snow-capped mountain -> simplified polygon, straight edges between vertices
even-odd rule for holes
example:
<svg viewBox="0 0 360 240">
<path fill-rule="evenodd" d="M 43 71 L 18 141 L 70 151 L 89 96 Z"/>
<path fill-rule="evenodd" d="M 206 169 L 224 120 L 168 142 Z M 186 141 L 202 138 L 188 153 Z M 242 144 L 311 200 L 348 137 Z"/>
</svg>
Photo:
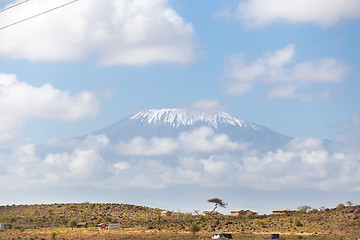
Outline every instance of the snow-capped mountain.
<svg viewBox="0 0 360 240">
<path fill-rule="evenodd" d="M 142 111 L 136 114 L 130 116 L 108 127 L 92 134 L 104 134 L 113 142 L 122 141 L 126 141 L 138 136 L 148 139 L 155 137 L 176 137 L 182 132 L 188 132 L 200 127 L 206 126 L 212 129 L 217 134 L 226 134 L 233 141 L 250 143 L 259 150 L 272 150 L 284 146 L 291 138 L 262 126 L 243 120 L 224 112 L 201 112 L 183 109 L 153 109 L 155 110 Z"/>
<path fill-rule="evenodd" d="M 181 109 L 161 109 L 157 110 L 142 111 L 130 117 L 133 120 L 138 120 L 142 122 L 146 122 L 150 124 L 163 123 L 168 124 L 173 127 L 188 126 L 195 125 L 201 122 L 209 126 L 216 128 L 220 125 L 227 125 L 243 127 L 250 127 L 256 130 L 256 126 L 248 122 L 239 119 L 229 114 L 222 112 L 210 113 L 202 112 L 198 112 Z"/>
</svg>

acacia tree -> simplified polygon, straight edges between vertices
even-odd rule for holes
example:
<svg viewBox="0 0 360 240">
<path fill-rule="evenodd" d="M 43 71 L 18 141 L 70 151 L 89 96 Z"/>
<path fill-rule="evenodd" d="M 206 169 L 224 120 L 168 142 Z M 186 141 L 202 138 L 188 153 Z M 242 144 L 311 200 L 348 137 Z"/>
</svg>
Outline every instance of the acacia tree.
<svg viewBox="0 0 360 240">
<path fill-rule="evenodd" d="M 210 203 L 214 203 L 215 205 L 214 209 L 211 212 L 211 213 L 215 211 L 218 206 L 225 208 L 226 208 L 228 204 L 226 203 L 222 200 L 218 198 L 214 198 L 206 200 Z"/>
<path fill-rule="evenodd" d="M 312 209 L 310 208 L 312 207 L 305 205 L 301 205 L 303 206 L 299 206 L 298 209 L 300 211 L 306 212 Z"/>
</svg>

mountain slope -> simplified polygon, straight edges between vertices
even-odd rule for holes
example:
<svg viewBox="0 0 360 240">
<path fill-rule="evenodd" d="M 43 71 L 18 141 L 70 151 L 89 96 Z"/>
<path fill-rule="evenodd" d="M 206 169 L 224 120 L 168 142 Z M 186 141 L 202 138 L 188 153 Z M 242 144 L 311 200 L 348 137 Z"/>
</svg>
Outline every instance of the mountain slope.
<svg viewBox="0 0 360 240">
<path fill-rule="evenodd" d="M 224 112 L 209 113 L 203 112 L 198 112 L 182 109 L 159 109 L 139 112 L 111 125 L 92 134 L 105 134 L 110 140 L 115 142 L 122 141 L 127 141 L 137 136 L 147 139 L 154 137 L 176 137 L 182 132 L 188 132 L 200 127 L 206 126 L 212 129 L 215 134 L 227 134 L 232 141 L 252 143 L 253 147 L 259 150 L 267 151 L 276 149 L 285 145 L 291 138 L 262 126 L 251 123 Z"/>
</svg>

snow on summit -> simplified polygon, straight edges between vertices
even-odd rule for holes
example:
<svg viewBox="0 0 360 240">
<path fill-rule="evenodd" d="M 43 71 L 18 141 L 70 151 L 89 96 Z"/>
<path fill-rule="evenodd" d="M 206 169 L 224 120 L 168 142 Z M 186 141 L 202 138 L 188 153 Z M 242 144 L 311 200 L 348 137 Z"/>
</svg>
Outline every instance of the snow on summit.
<svg viewBox="0 0 360 240">
<path fill-rule="evenodd" d="M 227 113 L 221 112 L 203 112 L 193 111 L 185 109 L 152 109 L 154 110 L 142 111 L 130 117 L 133 120 L 138 120 L 142 122 L 146 122 L 150 124 L 155 123 L 166 123 L 174 127 L 186 126 L 201 122 L 205 123 L 216 128 L 219 124 L 236 126 L 248 128 L 249 127 L 255 130 L 257 130 L 256 126 L 253 124 L 237 118 Z"/>
<path fill-rule="evenodd" d="M 174 109 L 161 109 L 145 110 L 129 116 L 101 130 L 94 132 L 93 135 L 103 134 L 107 136 L 111 141 L 117 143 L 126 141 L 130 142 L 139 137 L 151 141 L 151 139 L 177 139 L 184 134 L 190 134 L 201 129 L 208 129 L 212 136 L 227 136 L 231 141 L 243 143 L 251 143 L 252 147 L 260 151 L 267 151 L 283 147 L 291 138 L 267 128 L 238 118 L 230 114 L 222 112 L 213 112 L 195 111 L 190 109 L 176 108 Z"/>
</svg>

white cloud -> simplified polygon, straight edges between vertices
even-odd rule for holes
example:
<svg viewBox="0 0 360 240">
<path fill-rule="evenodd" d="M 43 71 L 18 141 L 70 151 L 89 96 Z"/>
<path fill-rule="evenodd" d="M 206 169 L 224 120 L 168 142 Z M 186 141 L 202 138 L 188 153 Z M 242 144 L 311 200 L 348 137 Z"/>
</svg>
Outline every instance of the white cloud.
<svg viewBox="0 0 360 240">
<path fill-rule="evenodd" d="M 237 169 L 238 174 L 232 173 L 237 176 L 237 182 L 238 182 L 254 188 L 270 190 L 291 189 L 305 189 L 309 188 L 323 190 L 327 191 L 334 190 L 358 191 L 360 187 L 360 155 L 337 152 L 332 152 L 320 149 L 314 149 L 311 146 L 311 149 L 304 148 L 291 151 L 290 149 L 286 150 L 280 150 L 259 155 L 251 155 L 243 159 L 243 162 L 238 164 L 238 166 L 232 168 Z M 305 143 L 308 140 L 304 139 Z"/>
<path fill-rule="evenodd" d="M 6 153 L 0 153 L 0 171 L 1 189 L 26 189 L 29 185 L 36 188 L 37 184 L 43 185 L 46 171 L 44 171 L 43 165 L 40 158 L 36 154 L 35 147 L 32 143 L 28 143 L 19 146 Z"/>
<path fill-rule="evenodd" d="M 223 134 L 216 134 L 213 129 L 206 127 L 202 127 L 195 129 L 191 132 L 182 132 L 179 137 L 179 144 L 182 148 L 182 151 L 187 152 L 201 152 L 205 153 L 218 152 L 225 152 L 230 151 L 243 150 L 247 148 L 249 144 L 245 143 L 233 142 L 227 135 Z"/>
<path fill-rule="evenodd" d="M 14 148 L 8 152 L 0 152 L 0 178 L 2 185 L 0 189 L 23 189 L 46 188 L 52 186 L 61 186 L 61 187 L 85 185 L 93 186 L 104 177 L 110 164 L 105 162 L 100 151 L 106 149 L 107 144 L 104 145 L 104 137 L 101 135 L 96 136 L 90 135 L 81 140 L 72 141 L 72 145 L 68 143 L 57 145 L 54 141 L 49 151 L 41 146 L 39 152 L 37 147 L 31 143 L 27 143 Z"/>
<path fill-rule="evenodd" d="M 95 135 L 91 134 L 88 135 L 82 138 L 76 138 L 64 140 L 60 140 L 55 138 L 51 139 L 48 140 L 44 145 L 45 147 L 61 149 L 71 149 L 75 146 L 78 148 L 85 149 L 89 148 L 97 150 L 101 150 L 106 148 L 106 147 L 110 145 L 110 141 L 108 137 L 106 135 L 102 134 Z"/>
<path fill-rule="evenodd" d="M 8 140 L 16 137 L 21 131 L 22 126 L 29 120 L 35 118 L 41 118 L 65 121 L 75 121 L 86 118 L 92 117 L 99 113 L 99 104 L 93 93 L 85 91 L 79 93 L 73 94 L 68 91 L 63 91 L 56 89 L 51 84 L 44 84 L 43 86 L 37 87 L 30 85 L 25 82 L 18 81 L 15 75 L 5 74 L 0 74 L 0 141 Z"/>
<path fill-rule="evenodd" d="M 129 163 L 127 162 L 118 162 L 114 164 L 113 167 L 112 169 L 111 167 L 111 171 L 113 171 L 113 169 L 117 170 L 118 171 L 122 171 L 130 168 L 131 167 Z"/>
<path fill-rule="evenodd" d="M 278 21 L 284 21 L 292 23 L 313 23 L 324 27 L 328 27 L 338 23 L 340 21 L 346 19 L 360 19 L 360 2 L 356 0 L 318 0 L 314 1 L 310 0 L 269 0 L 265 1 L 261 0 L 248 0 L 246 1 L 241 1 L 235 14 L 247 27 L 260 27 Z"/>
<path fill-rule="evenodd" d="M 88 148 L 76 148 L 71 152 L 51 153 L 47 154 L 43 162 L 45 168 L 50 168 L 50 173 L 60 179 L 63 179 L 63 182 L 58 184 L 66 185 L 75 179 L 77 180 L 81 180 L 81 182 L 91 179 L 93 181 L 90 185 L 95 184 L 98 179 L 99 174 L 103 174 L 104 166 L 105 163 L 99 151 L 94 149 Z"/>
<path fill-rule="evenodd" d="M 289 45 L 284 48 L 273 52 L 268 53 L 263 57 L 259 58 L 253 62 L 246 62 L 245 54 L 234 54 L 228 57 L 225 62 L 225 71 L 221 78 L 225 86 L 225 90 L 227 94 L 236 95 L 243 95 L 250 91 L 253 86 L 257 84 L 261 84 L 270 87 L 266 97 L 272 99 L 289 99 L 302 101 L 325 100 L 329 94 L 328 90 L 324 89 L 322 93 L 317 93 L 307 90 L 315 84 L 325 86 L 328 84 L 335 84 L 344 81 L 347 68 L 337 60 L 333 58 L 324 58 L 317 61 L 309 61 L 291 64 L 295 54 L 295 45 Z"/>
<path fill-rule="evenodd" d="M 143 156 L 166 155 L 185 152 L 186 153 L 204 153 L 221 152 L 243 150 L 248 147 L 248 143 L 240 143 L 231 141 L 227 135 L 223 134 L 216 134 L 210 127 L 201 127 L 189 132 L 182 132 L 178 137 L 173 139 L 169 138 L 163 138 L 155 137 L 148 140 L 141 137 L 136 137 L 128 142 L 120 142 L 117 147 L 118 152 L 123 155 Z"/>
<path fill-rule="evenodd" d="M 310 150 L 323 149 L 323 141 L 319 139 L 311 138 L 295 138 L 290 141 L 285 148 L 288 150 L 293 151 L 298 151 L 304 149 Z"/>
<path fill-rule="evenodd" d="M 69 165 L 69 169 L 73 175 L 75 175 L 79 177 L 89 176 L 93 176 L 93 173 L 97 171 L 99 167 L 102 163 L 102 159 L 100 155 L 95 150 L 91 149 L 86 149 L 88 150 L 78 150 L 74 152 L 71 161 Z"/>
<path fill-rule="evenodd" d="M 47 172 L 55 179 L 61 179 L 62 182 L 53 182 L 52 184 L 66 185 L 70 184 L 73 180 L 80 181 L 77 183 L 82 184 L 90 179 L 93 181 L 90 185 L 95 184 L 98 179 L 99 174 L 102 174 L 103 167 L 104 163 L 102 158 L 100 154 L 97 150 L 91 149 L 74 149 L 74 151 L 70 153 L 66 152 L 60 153 L 51 153 L 47 155 L 42 163 L 42 169 L 48 169 Z"/>
<path fill-rule="evenodd" d="M 227 175 L 230 169 L 230 165 L 225 161 L 221 160 L 223 159 L 217 159 L 213 157 L 215 156 L 212 156 L 208 159 L 202 159 L 199 161 L 203 164 L 204 172 L 206 172 L 216 176 L 222 176 Z"/>
<path fill-rule="evenodd" d="M 184 154 L 180 157 L 171 156 L 171 160 L 135 159 L 119 162 L 119 167 L 113 171 L 117 173 L 113 176 L 109 176 L 108 186 L 117 187 L 122 187 L 126 186 L 150 188 L 163 188 L 178 185 L 195 185 L 204 187 L 215 186 L 240 187 L 252 188 L 266 190 L 305 189 L 316 189 L 326 191 L 342 190 L 347 191 L 358 191 L 360 188 L 360 154 L 351 154 L 336 152 L 333 153 L 322 150 L 308 150 L 304 148 L 298 151 L 282 150 L 260 154 L 253 153 L 209 155 L 206 157 L 196 157 Z"/>
<path fill-rule="evenodd" d="M 94 0 L 92 1 L 80 1 L 36 18 L 0 31 L 0 54 L 14 59 L 26 59 L 34 61 L 57 61 L 78 60 L 88 56 L 97 56 L 99 63 L 107 65 L 117 65 L 121 64 L 132 65 L 142 65 L 160 62 L 165 62 L 186 64 L 192 61 L 197 57 L 195 35 L 192 25 L 184 21 L 168 4 L 168 0 L 112 0 L 108 1 Z M 3 25 L 9 24 L 60 5 L 66 2 L 60 0 L 37 0 L 17 7 L 15 11 L 7 11 L 1 14 L 0 18 Z"/>
<path fill-rule="evenodd" d="M 195 148 L 191 150 L 178 152 L 164 156 L 152 155 L 149 149 L 142 149 L 139 154 L 129 156 L 117 154 L 113 151 L 115 146 L 111 143 L 104 144 L 104 136 L 98 136 L 88 136 L 82 140 L 78 139 L 70 144 L 61 144 L 58 150 L 54 141 L 51 150 L 44 157 L 39 156 L 34 145 L 28 143 L 18 147 L 9 152 L 0 153 L 0 179 L 2 183 L 0 189 L 45 188 L 52 186 L 93 186 L 119 189 L 131 187 L 154 189 L 159 189 L 177 185 L 185 186 L 187 185 L 207 187 L 243 187 L 267 190 L 306 189 L 317 189 L 327 191 L 341 190 L 346 191 L 360 191 L 360 152 L 351 153 L 343 152 L 338 149 L 333 150 L 325 148 L 320 139 L 294 139 L 284 148 L 273 152 L 261 153 L 252 150 L 215 152 L 202 148 Z M 193 154 L 195 150 L 203 151 L 198 154 Z M 94 148 L 96 142 L 100 145 Z M 62 149 L 67 145 L 67 150 Z M 150 140 L 147 144 L 153 144 Z M 179 141 L 173 138 L 174 142 Z"/>
<path fill-rule="evenodd" d="M 118 144 L 118 149 L 119 153 L 126 155 L 140 155 L 144 156 L 159 155 L 170 154 L 174 152 L 178 147 L 177 143 L 173 139 L 165 138 L 160 138 L 156 137 L 152 138 L 149 140 L 147 140 L 141 137 L 136 137 L 134 138 L 128 142 L 122 142 Z"/>
</svg>

